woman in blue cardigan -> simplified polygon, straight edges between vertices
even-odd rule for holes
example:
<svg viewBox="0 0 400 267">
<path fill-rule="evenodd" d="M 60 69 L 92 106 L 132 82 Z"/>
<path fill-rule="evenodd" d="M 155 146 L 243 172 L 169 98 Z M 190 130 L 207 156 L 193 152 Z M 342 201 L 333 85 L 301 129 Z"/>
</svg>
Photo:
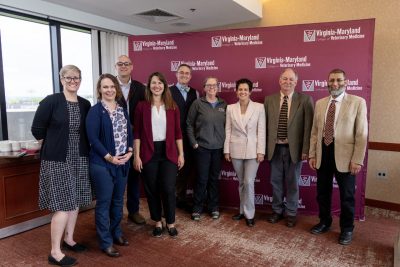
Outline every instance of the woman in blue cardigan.
<svg viewBox="0 0 400 267">
<path fill-rule="evenodd" d="M 118 81 L 112 74 L 102 74 L 97 83 L 97 93 L 99 102 L 91 108 L 86 119 L 87 133 L 91 149 L 89 154 L 90 164 L 90 172 L 93 182 L 96 197 L 95 220 L 97 233 L 101 249 L 110 257 L 117 257 L 121 254 L 113 246 L 113 244 L 124 246 L 129 245 L 128 241 L 123 237 L 120 224 L 123 214 L 123 197 L 125 189 L 129 167 L 129 160 L 132 155 L 132 133 L 128 115 L 126 109 L 122 103 L 122 92 Z"/>
</svg>

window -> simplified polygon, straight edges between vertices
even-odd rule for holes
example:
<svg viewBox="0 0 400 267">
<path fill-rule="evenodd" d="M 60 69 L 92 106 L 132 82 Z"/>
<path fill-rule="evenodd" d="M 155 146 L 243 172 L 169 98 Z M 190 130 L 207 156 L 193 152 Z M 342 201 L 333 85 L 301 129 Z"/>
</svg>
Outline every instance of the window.
<svg viewBox="0 0 400 267">
<path fill-rule="evenodd" d="M 93 96 L 93 86 L 92 63 L 91 34 L 88 32 L 80 31 L 75 29 L 62 27 L 61 30 L 61 41 L 62 59 L 63 65 L 73 64 L 77 66 L 81 70 L 82 74 L 82 81 L 78 93 L 78 95 L 87 99 L 93 104 L 94 103 Z"/>
<path fill-rule="evenodd" d="M 6 105 L 8 137 L 9 140 L 24 140 L 33 139 L 30 129 L 34 114 L 41 99 L 48 95 L 53 93 L 51 59 L 50 40 L 49 25 L 43 22 L 36 22 L 7 17 L 0 15 L 0 29 L 1 33 L 3 66 L 5 95 L 6 99 Z"/>
<path fill-rule="evenodd" d="M 0 96 L 2 100 L 5 95 L 5 114 L 2 106 L 2 118 L 7 120 L 7 124 L 3 121 L 1 131 L 3 139 L 20 141 L 34 139 L 31 133 L 31 126 L 33 118 L 40 101 L 46 96 L 59 90 L 59 65 L 74 64 L 82 70 L 82 81 L 78 94 L 87 99 L 93 104 L 94 100 L 93 91 L 92 44 L 90 29 L 86 29 L 75 26 L 68 25 L 58 22 L 12 12 L 8 13 L 0 11 L 0 30 L 2 63 L 0 62 L 3 72 L 4 88 L 0 88 Z"/>
</svg>

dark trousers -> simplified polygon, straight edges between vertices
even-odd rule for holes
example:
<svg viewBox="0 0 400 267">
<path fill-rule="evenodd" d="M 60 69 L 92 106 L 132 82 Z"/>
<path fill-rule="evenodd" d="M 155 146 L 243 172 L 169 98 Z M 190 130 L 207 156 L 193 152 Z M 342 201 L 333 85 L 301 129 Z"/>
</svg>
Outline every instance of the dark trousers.
<svg viewBox="0 0 400 267">
<path fill-rule="evenodd" d="M 93 182 L 96 197 L 95 218 L 96 230 L 101 249 L 105 249 L 113 245 L 113 239 L 116 239 L 122 236 L 122 230 L 120 224 L 123 214 L 123 197 L 127 180 L 127 175 L 124 176 L 122 170 L 118 171 L 114 177 L 106 167 L 96 164 L 90 163 L 90 172 Z"/>
<path fill-rule="evenodd" d="M 205 199 L 207 198 L 208 208 L 208 212 L 218 211 L 219 195 L 219 182 L 218 180 L 221 169 L 222 149 L 207 149 L 199 146 L 196 150 L 196 158 L 198 174 L 194 190 L 194 203 L 193 212 L 200 213 L 202 212 L 203 207 Z"/>
<path fill-rule="evenodd" d="M 165 142 L 154 142 L 154 154 L 150 161 L 143 165 L 143 176 L 144 186 L 147 198 L 150 213 L 152 221 L 161 221 L 162 210 L 164 210 L 165 219 L 167 224 L 171 224 L 175 222 L 175 212 L 176 204 L 175 187 L 177 171 L 177 165 L 166 158 Z"/>
<path fill-rule="evenodd" d="M 355 191 L 355 175 L 353 175 L 349 172 L 344 173 L 337 170 L 335 162 L 334 146 L 334 142 L 327 146 L 322 143 L 322 159 L 320 168 L 317 171 L 317 199 L 319 206 L 319 217 L 321 222 L 327 225 L 332 225 L 331 206 L 333 176 L 335 176 L 339 188 L 340 194 L 341 209 L 340 218 L 340 227 L 342 232 L 348 232 L 353 231 L 354 227 Z"/>
<path fill-rule="evenodd" d="M 133 214 L 139 211 L 140 188 L 140 183 L 139 185 L 140 177 L 140 173 L 136 171 L 133 167 L 133 162 L 131 162 L 131 166 L 129 170 L 127 186 L 127 199 L 126 203 L 128 211 L 129 214 Z"/>
<path fill-rule="evenodd" d="M 189 141 L 187 138 L 183 138 L 183 146 L 185 158 L 185 163 L 183 167 L 178 171 L 178 174 L 176 178 L 176 196 L 178 200 L 179 201 L 183 201 L 184 203 L 187 199 L 187 193 L 188 185 L 192 182 L 192 178 L 194 175 L 194 163 L 195 165 L 194 156 L 194 151 L 190 145 Z"/>
</svg>

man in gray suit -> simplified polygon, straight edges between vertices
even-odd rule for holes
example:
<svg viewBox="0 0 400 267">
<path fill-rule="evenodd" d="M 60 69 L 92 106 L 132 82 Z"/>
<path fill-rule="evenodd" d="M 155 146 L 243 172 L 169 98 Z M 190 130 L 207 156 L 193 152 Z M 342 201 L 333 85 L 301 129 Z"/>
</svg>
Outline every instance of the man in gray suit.
<svg viewBox="0 0 400 267">
<path fill-rule="evenodd" d="M 279 79 L 280 91 L 279 93 L 266 97 L 264 104 L 266 113 L 267 141 L 267 158 L 270 162 L 271 171 L 270 176 L 273 192 L 273 196 L 272 207 L 273 213 L 268 216 L 269 223 L 275 223 L 281 220 L 285 213 L 287 218 L 286 225 L 289 227 L 294 227 L 296 223 L 296 218 L 298 206 L 299 193 L 298 182 L 301 171 L 302 161 L 308 159 L 309 143 L 313 117 L 313 101 L 310 96 L 300 93 L 294 91 L 296 85 L 298 80 L 298 75 L 293 69 L 289 68 L 282 72 Z M 284 202 L 284 196 L 286 196 L 286 206 Z M 286 195 L 283 189 L 286 188 Z"/>
<path fill-rule="evenodd" d="M 341 233 L 339 237 L 339 244 L 346 245 L 350 244 L 352 240 L 354 226 L 355 192 L 355 187 L 356 175 L 360 172 L 364 159 L 366 150 L 368 129 L 366 101 L 363 98 L 345 93 L 347 83 L 345 71 L 339 69 L 334 69 L 329 73 L 328 82 L 328 88 L 330 95 L 317 101 L 311 135 L 309 157 L 309 163 L 311 168 L 317 171 L 317 199 L 319 207 L 319 214 L 320 222 L 310 229 L 312 234 L 321 234 L 327 232 L 330 228 L 332 222 L 331 211 L 332 184 L 333 176 L 335 176 L 340 192 L 341 211 L 340 216 L 340 223 Z"/>
</svg>

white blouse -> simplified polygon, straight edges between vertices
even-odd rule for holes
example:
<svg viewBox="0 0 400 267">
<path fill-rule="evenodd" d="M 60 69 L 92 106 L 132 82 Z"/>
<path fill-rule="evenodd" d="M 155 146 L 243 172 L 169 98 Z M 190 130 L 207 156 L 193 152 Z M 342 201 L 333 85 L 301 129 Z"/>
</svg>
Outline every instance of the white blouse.
<svg viewBox="0 0 400 267">
<path fill-rule="evenodd" d="M 165 141 L 166 139 L 166 116 L 165 105 L 161 105 L 158 111 L 156 106 L 152 106 L 151 112 L 152 132 L 153 136 L 153 140 L 154 142 L 159 141 Z"/>
</svg>

